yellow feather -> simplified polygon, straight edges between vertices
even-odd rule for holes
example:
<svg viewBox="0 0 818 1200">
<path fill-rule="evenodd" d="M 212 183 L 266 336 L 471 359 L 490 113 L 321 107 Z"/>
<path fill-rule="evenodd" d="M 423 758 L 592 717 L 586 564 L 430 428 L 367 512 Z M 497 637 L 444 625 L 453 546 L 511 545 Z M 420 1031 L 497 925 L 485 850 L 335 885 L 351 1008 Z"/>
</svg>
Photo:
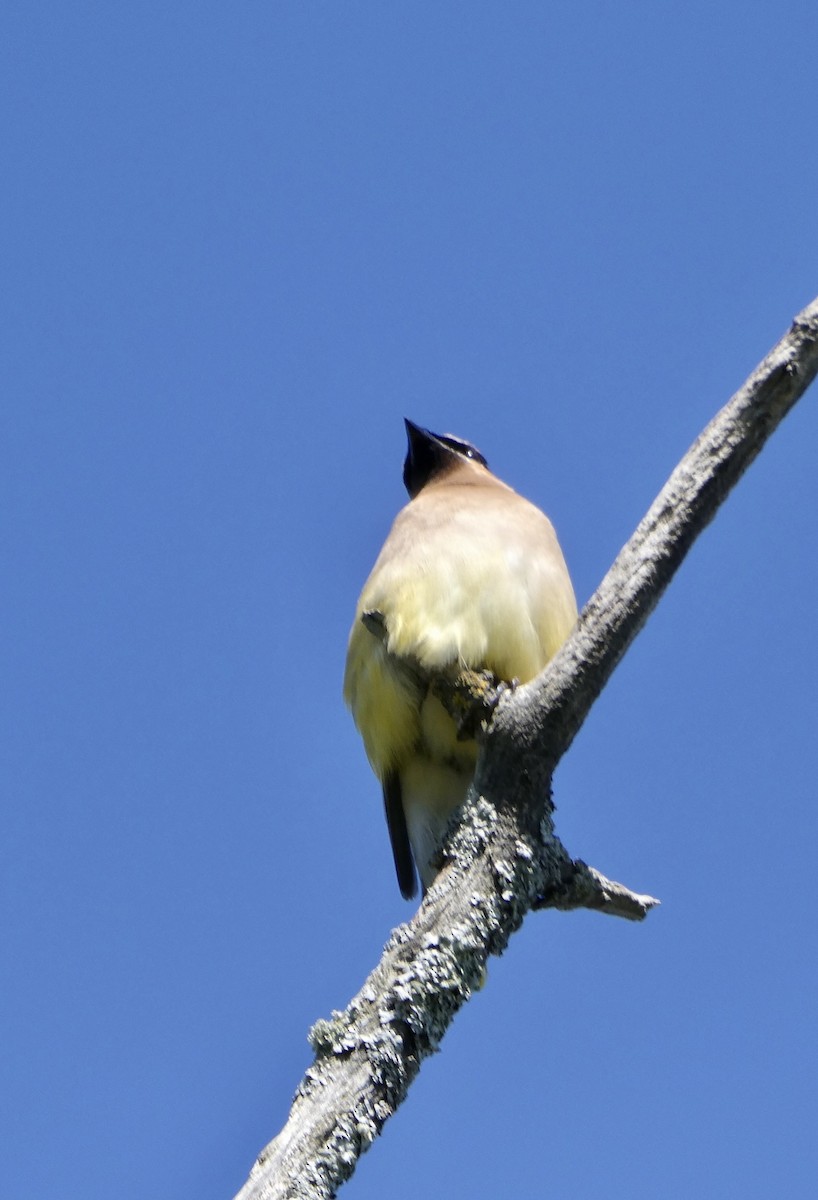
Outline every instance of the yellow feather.
<svg viewBox="0 0 818 1200">
<path fill-rule="evenodd" d="M 577 617 L 573 590 L 554 531 L 544 514 L 477 463 L 465 458 L 454 470 L 430 481 L 400 513 L 362 591 L 349 641 L 344 691 L 373 769 L 381 780 L 397 772 L 411 844 L 425 886 L 433 876 L 429 863 L 452 811 L 463 799 L 476 762 L 477 744 L 457 741 L 454 724 L 439 702 L 407 672 L 401 660 L 414 660 L 429 672 L 456 664 L 491 671 L 501 680 L 527 682 L 543 668 L 569 634 Z M 375 633 L 360 618 L 371 611 L 381 614 L 383 628 Z"/>
</svg>

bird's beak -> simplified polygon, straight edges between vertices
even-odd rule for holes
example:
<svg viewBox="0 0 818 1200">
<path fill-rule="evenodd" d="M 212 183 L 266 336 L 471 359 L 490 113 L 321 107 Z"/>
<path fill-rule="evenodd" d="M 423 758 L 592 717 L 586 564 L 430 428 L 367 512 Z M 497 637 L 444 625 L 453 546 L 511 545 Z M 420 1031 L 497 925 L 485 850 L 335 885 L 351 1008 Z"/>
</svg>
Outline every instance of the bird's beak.
<svg viewBox="0 0 818 1200">
<path fill-rule="evenodd" d="M 414 423 L 407 418 L 404 418 L 410 453 L 414 451 L 421 445 L 427 444 L 431 441 L 435 442 L 439 441 L 439 437 L 429 430 Z"/>
</svg>

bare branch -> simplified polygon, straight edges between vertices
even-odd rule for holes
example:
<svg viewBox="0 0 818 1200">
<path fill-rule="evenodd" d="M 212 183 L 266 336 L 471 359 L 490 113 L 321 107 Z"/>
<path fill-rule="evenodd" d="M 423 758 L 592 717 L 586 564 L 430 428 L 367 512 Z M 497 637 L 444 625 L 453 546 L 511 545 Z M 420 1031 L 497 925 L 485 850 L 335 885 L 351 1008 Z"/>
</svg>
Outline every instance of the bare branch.
<svg viewBox="0 0 818 1200">
<path fill-rule="evenodd" d="M 712 420 L 681 461 L 582 612 L 576 631 L 541 675 L 529 685 L 533 726 L 526 736 L 548 735 L 553 767 L 569 745 L 624 652 L 647 619 L 699 533 L 712 520 L 726 496 L 818 373 L 818 303 L 816 299 L 796 317 L 790 330 L 769 353 L 738 392 Z M 495 728 L 503 708 L 512 716 L 512 705 L 501 706 L 494 723 Z M 518 693 L 517 706 L 525 707 Z"/>
<path fill-rule="evenodd" d="M 775 428 L 818 373 L 818 299 L 798 316 L 790 330 L 692 446 L 586 607 L 570 640 L 536 681 L 501 696 L 487 728 L 470 797 L 451 834 L 441 860 L 443 868 L 412 921 L 394 931 L 381 960 L 346 1010 L 316 1024 L 310 1037 L 317 1056 L 298 1089 L 286 1127 L 262 1153 L 237 1200 L 332 1197 L 401 1102 L 425 1057 L 435 1050 L 458 1009 L 482 981 L 487 956 L 500 953 L 531 908 L 587 908 L 639 920 L 658 902 L 611 882 L 594 869 L 572 859 L 553 832 L 550 784 L 552 773 L 623 653 L 639 631 L 697 536 Z"/>
<path fill-rule="evenodd" d="M 661 902 L 651 896 L 637 894 L 620 884 L 610 880 L 596 870 L 577 859 L 572 865 L 573 869 L 562 883 L 531 906 L 536 909 L 551 907 L 564 911 L 582 907 L 631 920 L 641 920 Z"/>
</svg>

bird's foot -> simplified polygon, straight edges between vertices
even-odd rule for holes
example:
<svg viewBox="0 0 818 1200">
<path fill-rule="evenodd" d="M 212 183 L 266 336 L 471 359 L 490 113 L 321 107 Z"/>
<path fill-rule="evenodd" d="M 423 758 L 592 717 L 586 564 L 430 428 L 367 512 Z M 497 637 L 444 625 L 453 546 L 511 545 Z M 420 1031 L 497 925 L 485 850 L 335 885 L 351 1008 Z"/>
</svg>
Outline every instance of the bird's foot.
<svg viewBox="0 0 818 1200">
<path fill-rule="evenodd" d="M 498 679 L 491 671 L 462 668 L 454 675 L 433 677 L 432 689 L 455 722 L 459 741 L 474 740 L 478 733 L 490 720 L 501 698 L 516 686 L 516 681 L 509 683 Z"/>
</svg>

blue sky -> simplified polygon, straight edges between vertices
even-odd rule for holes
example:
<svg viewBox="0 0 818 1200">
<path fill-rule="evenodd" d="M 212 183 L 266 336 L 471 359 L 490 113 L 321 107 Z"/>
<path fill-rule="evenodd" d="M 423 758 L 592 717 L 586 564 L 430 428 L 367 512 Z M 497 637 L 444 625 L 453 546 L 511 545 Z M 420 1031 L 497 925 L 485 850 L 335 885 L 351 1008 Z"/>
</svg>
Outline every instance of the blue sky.
<svg viewBox="0 0 818 1200">
<path fill-rule="evenodd" d="M 355 993 L 394 926 L 412 914 L 397 894 L 378 789 L 340 694 L 346 639 L 359 589 L 402 502 L 403 417 L 475 441 L 501 476 L 551 514 L 584 603 L 685 448 L 818 289 L 815 4 L 256 3 L 24 4 L 8 0 L 0 17 L 2 325 L 2 721 L 0 1193 L 220 1200 L 238 1190 L 257 1152 L 280 1126 L 309 1057 L 306 1029 Z M 812 1198 L 818 1165 L 814 847 L 816 840 L 816 391 L 787 420 L 697 545 L 557 772 L 558 828 L 571 852 L 664 904 L 640 927 L 585 913 L 531 916 L 342 1194 L 358 1200 L 529 1194 L 574 1198 Z"/>
</svg>

